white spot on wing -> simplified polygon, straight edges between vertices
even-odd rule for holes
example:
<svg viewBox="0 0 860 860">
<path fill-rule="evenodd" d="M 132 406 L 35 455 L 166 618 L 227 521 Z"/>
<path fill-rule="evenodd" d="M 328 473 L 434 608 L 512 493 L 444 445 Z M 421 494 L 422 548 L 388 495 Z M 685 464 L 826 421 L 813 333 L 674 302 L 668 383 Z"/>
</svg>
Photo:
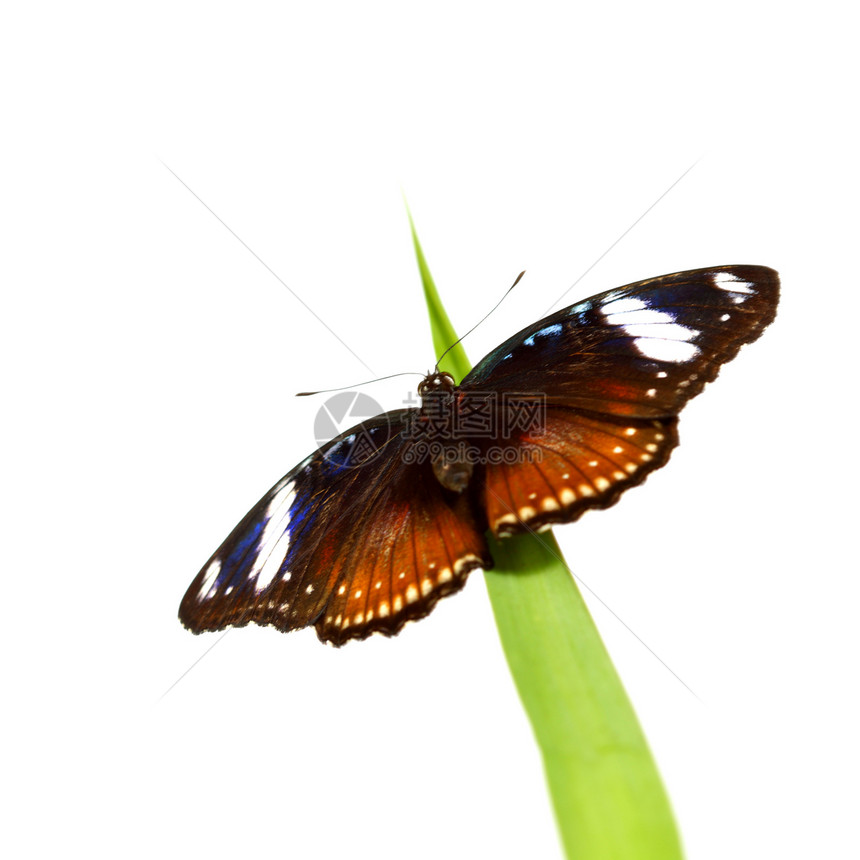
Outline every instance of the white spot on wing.
<svg viewBox="0 0 860 860">
<path fill-rule="evenodd" d="M 495 528 L 497 529 L 500 525 L 507 524 L 513 524 L 517 522 L 516 516 L 512 513 L 506 513 L 499 517 L 495 522 Z"/>
<path fill-rule="evenodd" d="M 619 326 L 626 334 L 634 339 L 634 345 L 641 354 L 649 358 L 674 362 L 685 362 L 698 355 L 699 349 L 688 343 L 699 334 L 699 331 L 677 323 L 674 315 L 666 311 L 648 308 L 647 304 L 639 298 L 627 297 L 607 303 L 601 309 L 608 323 Z M 657 375 L 665 376 L 664 372 Z"/>
<path fill-rule="evenodd" d="M 647 304 L 641 299 L 634 297 L 622 297 L 615 298 L 613 293 L 606 297 L 601 307 L 601 312 L 606 316 L 619 313 L 627 313 L 647 308 Z"/>
<path fill-rule="evenodd" d="M 717 288 L 730 292 L 749 294 L 753 294 L 754 290 L 748 282 L 744 281 L 732 273 L 726 272 L 714 272 L 712 276 L 714 284 Z"/>
<path fill-rule="evenodd" d="M 454 571 L 458 576 L 465 570 L 467 565 L 473 562 L 481 560 L 474 553 L 468 552 L 462 558 L 458 558 L 454 563 Z M 449 568 L 445 568 L 439 572 L 439 582 L 442 582 L 442 575 Z"/>
<path fill-rule="evenodd" d="M 255 590 L 258 594 L 268 587 L 277 574 L 289 550 L 290 540 L 289 532 L 285 529 L 282 533 L 273 547 L 269 550 L 265 550 L 261 547 L 260 552 L 254 563 L 255 568 L 259 567 L 259 574 L 256 581 Z M 290 576 L 289 572 L 285 572 L 283 579 L 288 580 Z"/>
<path fill-rule="evenodd" d="M 611 305 L 602 308 L 607 323 L 624 327 L 635 325 L 672 324 L 676 321 L 672 314 L 665 311 L 647 308 L 644 302 L 634 299 L 626 299 L 611 303 Z M 635 301 L 638 307 L 632 306 Z"/>
<path fill-rule="evenodd" d="M 651 337 L 639 337 L 632 342 L 641 354 L 648 358 L 675 363 L 684 363 L 692 360 L 701 352 L 695 344 L 688 343 L 683 340 L 664 340 Z M 679 326 L 676 328 L 684 328 Z"/>
<path fill-rule="evenodd" d="M 675 323 L 660 324 L 658 328 L 654 328 L 649 325 L 635 324 L 622 326 L 625 332 L 632 337 L 657 339 L 677 341 L 690 341 L 698 335 L 700 331 Z"/>
<path fill-rule="evenodd" d="M 214 559 L 210 564 L 207 571 L 198 593 L 198 601 L 202 601 L 206 596 L 210 590 L 221 569 L 222 565 L 220 559 Z"/>
<path fill-rule="evenodd" d="M 289 550 L 290 538 L 288 527 L 290 522 L 289 511 L 295 497 L 295 485 L 293 481 L 288 481 L 283 484 L 270 501 L 266 511 L 266 521 L 256 548 L 257 553 L 249 575 L 249 579 L 256 577 L 255 590 L 258 594 L 269 586 L 277 574 Z"/>
</svg>

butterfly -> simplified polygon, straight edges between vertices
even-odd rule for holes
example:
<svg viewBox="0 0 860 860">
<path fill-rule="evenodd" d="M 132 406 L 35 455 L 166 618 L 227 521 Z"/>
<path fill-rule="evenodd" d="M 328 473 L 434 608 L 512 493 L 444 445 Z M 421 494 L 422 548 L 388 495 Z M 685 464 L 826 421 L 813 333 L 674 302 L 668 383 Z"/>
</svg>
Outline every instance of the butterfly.
<svg viewBox="0 0 860 860">
<path fill-rule="evenodd" d="M 589 509 L 608 507 L 667 461 L 678 440 L 678 413 L 746 343 L 756 340 L 775 317 L 779 293 L 778 273 L 766 267 L 735 265 L 673 273 L 605 292 L 559 311 L 523 329 L 487 355 L 457 386 L 450 374 L 434 370 L 419 385 L 420 407 L 390 411 L 357 425 L 319 448 L 276 483 L 244 517 L 191 583 L 180 605 L 179 620 L 195 633 L 254 623 L 288 631 L 314 625 L 320 639 L 336 646 L 377 633 L 396 635 L 407 621 L 427 616 L 439 599 L 461 589 L 472 569 L 492 567 L 485 532 L 501 537 L 572 522 Z"/>
</svg>

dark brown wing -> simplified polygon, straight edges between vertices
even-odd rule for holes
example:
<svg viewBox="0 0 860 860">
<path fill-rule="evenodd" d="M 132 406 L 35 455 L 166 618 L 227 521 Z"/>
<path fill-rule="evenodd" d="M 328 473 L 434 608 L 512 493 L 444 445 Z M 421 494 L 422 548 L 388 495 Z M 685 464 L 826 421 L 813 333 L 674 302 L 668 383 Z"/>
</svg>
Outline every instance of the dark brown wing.
<svg viewBox="0 0 860 860">
<path fill-rule="evenodd" d="M 461 588 L 470 570 L 491 565 L 483 533 L 484 524 L 475 520 L 472 497 L 443 491 L 427 462 L 408 462 L 411 442 L 405 434 L 413 409 L 384 414 L 352 429 L 318 450 L 277 483 L 243 519 L 195 578 L 182 601 L 179 615 L 183 623 L 195 633 L 254 623 L 274 626 L 285 631 L 315 625 L 320 638 L 339 646 L 349 639 L 363 639 L 375 631 L 394 636 L 406 621 L 426 616 L 440 598 Z"/>
<path fill-rule="evenodd" d="M 497 399 L 497 436 L 481 444 L 486 458 L 484 500 L 490 527 L 499 535 L 571 521 L 587 509 L 612 505 L 624 490 L 641 482 L 649 472 L 663 465 L 677 442 L 677 415 L 686 402 L 717 376 L 720 366 L 734 357 L 742 345 L 755 340 L 775 316 L 779 293 L 778 275 L 771 269 L 754 266 L 726 266 L 677 273 L 632 284 L 596 296 L 551 315 L 515 335 L 482 360 L 464 380 L 459 392 L 464 404 L 492 393 Z M 513 417 L 509 406 L 518 400 L 543 410 L 537 426 L 504 430 Z"/>
<path fill-rule="evenodd" d="M 526 328 L 487 355 L 462 381 L 462 392 L 527 392 L 543 395 L 548 403 L 606 415 L 660 418 L 677 415 L 685 403 L 717 376 L 720 366 L 733 358 L 743 344 L 755 341 L 775 316 L 779 293 L 779 278 L 772 269 L 755 266 L 727 266 L 682 272 L 642 281 L 595 296 L 562 310 Z"/>
</svg>

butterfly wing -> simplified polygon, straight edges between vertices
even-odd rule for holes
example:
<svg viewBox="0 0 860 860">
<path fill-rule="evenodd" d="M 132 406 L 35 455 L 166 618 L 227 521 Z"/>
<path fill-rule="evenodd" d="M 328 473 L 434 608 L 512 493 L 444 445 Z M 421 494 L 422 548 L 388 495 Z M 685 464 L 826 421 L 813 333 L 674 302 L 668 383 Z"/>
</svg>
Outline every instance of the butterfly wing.
<svg viewBox="0 0 860 860">
<path fill-rule="evenodd" d="M 486 456 L 484 491 L 488 520 L 495 533 L 501 535 L 574 520 L 588 508 L 611 506 L 625 489 L 642 482 L 648 473 L 664 465 L 677 441 L 677 414 L 686 402 L 717 376 L 720 366 L 734 357 L 742 345 L 755 340 L 775 316 L 779 292 L 778 276 L 772 269 L 752 266 L 729 266 L 683 272 L 643 281 L 603 293 L 555 313 L 515 335 L 483 359 L 463 381 L 461 395 L 517 396 L 540 402 L 543 426 L 516 430 L 494 445 L 516 450 L 516 462 Z M 506 421 L 504 400 L 500 401 L 500 421 Z"/>
<path fill-rule="evenodd" d="M 560 407 L 547 407 L 539 433 L 520 433 L 504 444 L 516 446 L 517 461 L 486 457 L 484 488 L 484 502 L 489 525 L 497 536 L 507 536 L 528 529 L 539 530 L 552 524 L 572 522 L 589 508 L 605 508 L 614 504 L 625 490 L 642 482 L 649 473 L 665 464 L 678 441 L 676 418 L 617 421 Z"/>
<path fill-rule="evenodd" d="M 638 282 L 598 295 L 564 309 L 524 329 L 487 355 L 462 382 L 461 391 L 541 392 L 548 403 L 620 417 L 659 418 L 677 414 L 683 405 L 718 375 L 720 366 L 733 358 L 743 344 L 754 341 L 774 318 L 780 289 L 777 273 L 769 268 L 753 266 L 728 266 L 682 272 Z"/>
<path fill-rule="evenodd" d="M 435 479 L 428 462 L 409 462 L 410 440 L 404 432 L 415 410 L 401 410 L 380 416 L 351 429 L 315 452 L 279 481 L 242 520 L 194 579 L 180 605 L 180 621 L 195 633 L 255 623 L 287 631 L 315 624 L 320 639 L 339 645 L 352 638 L 364 639 L 374 631 L 395 635 L 406 621 L 426 616 L 440 598 L 461 588 L 470 570 L 491 565 L 483 533 L 484 524 L 476 522 L 473 497 L 446 492 Z"/>
</svg>

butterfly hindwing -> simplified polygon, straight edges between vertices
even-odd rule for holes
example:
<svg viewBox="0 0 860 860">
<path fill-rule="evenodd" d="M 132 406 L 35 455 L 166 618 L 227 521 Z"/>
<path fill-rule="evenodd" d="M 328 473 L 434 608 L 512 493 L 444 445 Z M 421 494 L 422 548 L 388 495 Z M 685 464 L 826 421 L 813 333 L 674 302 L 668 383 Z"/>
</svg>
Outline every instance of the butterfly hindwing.
<svg viewBox="0 0 860 860">
<path fill-rule="evenodd" d="M 412 440 L 405 434 L 413 409 L 384 414 L 352 429 L 315 452 L 281 480 L 247 514 L 192 582 L 180 606 L 180 620 L 194 632 L 255 623 L 289 631 L 315 624 L 320 638 L 337 644 L 378 631 L 392 636 L 410 619 L 427 615 L 439 598 L 462 587 L 470 570 L 491 564 L 481 529 L 473 516 L 471 498 L 448 493 L 435 481 L 428 463 L 409 463 L 403 455 Z"/>
<path fill-rule="evenodd" d="M 351 638 L 364 638 L 376 630 L 393 636 L 407 622 L 427 615 L 439 599 L 460 589 L 472 569 L 492 566 L 485 540 L 473 516 L 471 497 L 444 492 L 428 468 L 411 467 L 415 474 L 389 489 L 380 500 L 385 510 L 370 514 L 364 523 L 344 524 L 344 529 L 355 528 L 352 546 L 344 553 L 338 586 L 316 626 L 321 639 L 339 645 Z"/>
<path fill-rule="evenodd" d="M 642 482 L 649 472 L 665 464 L 677 441 L 676 418 L 621 421 L 550 405 L 537 434 L 521 433 L 514 440 L 520 456 L 515 464 L 491 458 L 485 468 L 484 499 L 489 525 L 498 537 L 527 530 L 538 530 L 551 524 L 571 522 L 590 508 L 605 508 L 615 503 L 625 490 Z"/>
</svg>

